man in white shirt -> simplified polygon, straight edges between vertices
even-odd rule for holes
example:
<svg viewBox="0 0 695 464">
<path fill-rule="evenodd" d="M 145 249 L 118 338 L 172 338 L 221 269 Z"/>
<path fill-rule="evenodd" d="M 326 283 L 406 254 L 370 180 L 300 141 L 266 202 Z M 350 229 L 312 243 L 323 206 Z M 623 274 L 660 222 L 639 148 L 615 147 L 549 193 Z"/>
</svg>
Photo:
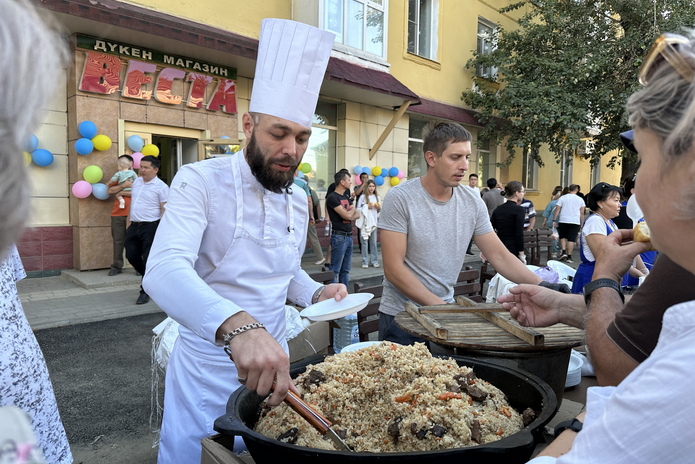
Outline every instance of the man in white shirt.
<svg viewBox="0 0 695 464">
<path fill-rule="evenodd" d="M 562 252 L 559 260 L 568 262 L 573 264 L 572 255 L 577 236 L 584 219 L 585 209 L 585 203 L 583 199 L 577 195 L 579 187 L 576 183 L 569 186 L 569 193 L 560 197 L 556 205 L 554 212 L 553 226 L 557 228 L 559 236 Z"/>
<path fill-rule="evenodd" d="M 125 243 L 126 257 L 135 270 L 141 275 L 145 275 L 147 262 L 150 251 L 169 193 L 169 187 L 157 176 L 161 163 L 158 157 L 151 156 L 144 156 L 141 161 L 139 171 L 139 177 L 133 182 L 131 194 L 130 225 L 127 229 Z M 141 285 L 140 294 L 135 304 L 144 304 L 149 302 L 150 298 Z"/>
<path fill-rule="evenodd" d="M 156 236 L 143 285 L 160 307 L 180 325 L 178 339 L 167 364 L 163 422 L 157 463 L 163 464 L 200 462 L 201 439 L 214 434 L 213 422 L 226 413 L 226 404 L 231 394 L 242 385 L 264 397 L 274 388 L 269 404 L 273 407 L 281 402 L 292 384 L 285 335 L 285 300 L 304 306 L 331 298 L 339 300 L 348 295 L 344 284 L 323 285 L 312 280 L 300 266 L 309 222 L 307 194 L 291 187 L 293 175 L 308 147 L 312 119 L 335 35 L 298 22 L 275 19 L 263 19 L 249 111 L 242 116 L 242 127 L 247 140 L 245 149 L 233 155 L 183 166 L 174 178 L 166 213 Z"/>
</svg>

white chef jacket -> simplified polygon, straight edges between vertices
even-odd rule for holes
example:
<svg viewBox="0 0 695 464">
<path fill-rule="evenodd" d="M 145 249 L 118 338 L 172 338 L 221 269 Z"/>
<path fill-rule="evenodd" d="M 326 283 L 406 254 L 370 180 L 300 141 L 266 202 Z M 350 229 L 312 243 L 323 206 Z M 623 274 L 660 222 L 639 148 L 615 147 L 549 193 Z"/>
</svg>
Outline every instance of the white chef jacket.
<svg viewBox="0 0 695 464">
<path fill-rule="evenodd" d="M 182 167 L 172 182 L 166 213 L 158 228 L 143 281 L 143 287 L 159 306 L 181 325 L 178 339 L 169 360 L 166 382 L 164 414 L 158 463 L 185 463 L 200 460 L 200 439 L 214 433 L 212 426 L 215 419 L 225 413 L 225 405 L 231 393 L 240 386 L 234 365 L 215 340 L 216 331 L 227 318 L 243 310 L 265 324 L 268 331 L 286 350 L 284 305 L 287 298 L 306 307 L 320 284 L 312 280 L 300 267 L 300 259 L 305 247 L 308 222 L 308 203 L 306 195 L 297 188 L 290 194 L 275 194 L 264 189 L 253 176 L 242 151 L 232 156 L 204 161 Z"/>
<path fill-rule="evenodd" d="M 578 433 L 570 452 L 558 458 L 538 457 L 529 462 L 535 464 L 581 464 L 589 463 L 634 464 L 647 463 L 692 464 L 695 454 L 695 443 L 693 431 L 695 427 L 695 404 L 692 400 L 692 387 L 695 382 L 695 301 L 677 304 L 667 310 L 663 318 L 663 325 L 657 346 L 650 356 L 616 387 L 591 387 L 587 393 L 587 410 L 582 431 Z"/>
</svg>

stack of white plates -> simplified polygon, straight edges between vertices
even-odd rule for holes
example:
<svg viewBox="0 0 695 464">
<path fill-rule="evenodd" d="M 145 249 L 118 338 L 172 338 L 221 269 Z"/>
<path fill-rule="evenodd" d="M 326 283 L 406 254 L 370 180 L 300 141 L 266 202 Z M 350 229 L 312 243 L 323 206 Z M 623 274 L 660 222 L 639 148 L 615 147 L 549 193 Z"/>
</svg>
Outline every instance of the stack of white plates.
<svg viewBox="0 0 695 464">
<path fill-rule="evenodd" d="M 578 385 L 581 381 L 581 370 L 583 363 L 583 359 L 582 355 L 572 349 L 566 380 L 565 383 L 565 388 L 572 387 Z"/>
</svg>

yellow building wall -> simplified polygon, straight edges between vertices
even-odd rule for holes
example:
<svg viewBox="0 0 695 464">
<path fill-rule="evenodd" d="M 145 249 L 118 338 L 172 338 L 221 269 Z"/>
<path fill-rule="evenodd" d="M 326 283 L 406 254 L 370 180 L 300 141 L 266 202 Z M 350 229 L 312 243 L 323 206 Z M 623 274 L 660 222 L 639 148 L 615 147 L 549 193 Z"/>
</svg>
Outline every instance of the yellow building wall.
<svg viewBox="0 0 695 464">
<path fill-rule="evenodd" d="M 278 18 L 291 19 L 292 9 L 292 0 L 265 0 L 253 2 L 238 0 L 143 0 L 141 1 L 130 1 L 129 3 L 208 25 L 217 28 L 233 32 L 241 35 L 258 39 L 260 31 L 260 23 L 263 18 Z"/>
</svg>

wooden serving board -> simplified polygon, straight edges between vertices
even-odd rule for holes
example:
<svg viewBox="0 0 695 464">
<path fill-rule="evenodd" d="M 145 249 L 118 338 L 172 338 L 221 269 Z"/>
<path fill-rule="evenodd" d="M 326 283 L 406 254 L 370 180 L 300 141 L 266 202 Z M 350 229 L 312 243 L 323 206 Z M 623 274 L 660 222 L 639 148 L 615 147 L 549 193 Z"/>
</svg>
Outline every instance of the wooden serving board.
<svg viewBox="0 0 695 464">
<path fill-rule="evenodd" d="M 559 324 L 549 327 L 531 329 L 543 335 L 543 345 L 535 346 L 521 339 L 482 317 L 474 312 L 427 312 L 419 316 L 425 316 L 435 332 L 427 328 L 407 310 L 396 315 L 395 321 L 401 329 L 418 337 L 426 339 L 442 345 L 467 349 L 502 351 L 537 351 L 567 348 L 583 345 L 584 331 L 564 324 Z M 486 313 L 504 319 L 510 324 L 516 324 L 507 313 L 493 313 Z"/>
</svg>

